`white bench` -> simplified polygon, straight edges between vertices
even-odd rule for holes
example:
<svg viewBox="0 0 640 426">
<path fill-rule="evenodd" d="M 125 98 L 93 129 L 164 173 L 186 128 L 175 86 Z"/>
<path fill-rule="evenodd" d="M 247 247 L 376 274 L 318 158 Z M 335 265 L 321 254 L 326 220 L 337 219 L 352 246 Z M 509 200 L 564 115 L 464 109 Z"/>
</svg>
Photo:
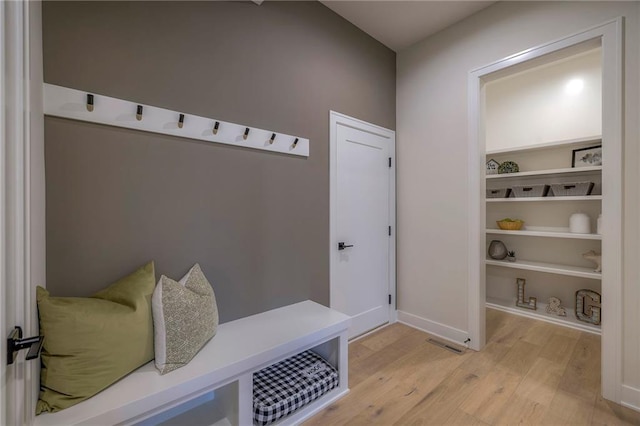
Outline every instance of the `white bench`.
<svg viewBox="0 0 640 426">
<path fill-rule="evenodd" d="M 161 377 L 151 361 L 90 399 L 57 413 L 46 413 L 35 417 L 34 426 L 89 424 L 93 425 L 142 424 L 215 424 L 252 425 L 252 374 L 266 366 L 308 349 L 312 348 L 331 363 L 339 371 L 339 386 L 312 403 L 281 420 L 278 424 L 296 424 L 311 416 L 348 392 L 348 361 L 347 330 L 351 322 L 348 316 L 311 301 L 305 301 L 220 325 L 216 335 L 188 365 Z"/>
</svg>

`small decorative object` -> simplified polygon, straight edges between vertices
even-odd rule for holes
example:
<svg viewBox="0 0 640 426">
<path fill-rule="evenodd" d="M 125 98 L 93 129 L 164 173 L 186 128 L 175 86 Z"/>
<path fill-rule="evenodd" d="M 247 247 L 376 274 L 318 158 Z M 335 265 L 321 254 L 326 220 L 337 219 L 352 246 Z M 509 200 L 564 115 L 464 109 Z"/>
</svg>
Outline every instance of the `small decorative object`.
<svg viewBox="0 0 640 426">
<path fill-rule="evenodd" d="M 498 240 L 491 240 L 488 250 L 488 254 L 492 259 L 501 260 L 507 257 L 507 249 L 505 245 L 502 241 Z"/>
<path fill-rule="evenodd" d="M 498 169 L 500 165 L 501 164 L 496 161 L 497 160 L 491 159 L 486 163 L 486 173 L 487 175 L 491 175 L 498 174 Z"/>
<path fill-rule="evenodd" d="M 534 297 L 530 297 L 526 303 L 525 300 L 525 286 L 526 282 L 525 279 L 517 278 L 518 298 L 516 304 L 519 307 L 533 310 L 537 310 L 537 299 Z"/>
<path fill-rule="evenodd" d="M 569 223 L 569 229 L 571 233 L 587 234 L 591 233 L 590 223 L 590 218 L 587 214 L 581 213 L 575 213 L 570 216 Z"/>
<path fill-rule="evenodd" d="M 516 262 L 515 251 L 508 251 L 507 254 L 507 260 L 511 262 Z"/>
<path fill-rule="evenodd" d="M 582 289 L 576 292 L 576 305 L 575 312 L 578 320 L 597 325 L 601 324 L 601 295 L 594 291 L 587 289 Z"/>
<path fill-rule="evenodd" d="M 511 173 L 515 173 L 519 172 L 519 168 L 518 164 L 512 161 L 506 161 L 499 165 L 498 169 L 498 173 L 500 174 Z"/>
<path fill-rule="evenodd" d="M 546 307 L 546 312 L 550 314 L 554 314 L 560 316 L 566 316 L 566 312 L 565 308 L 561 305 L 561 301 L 559 298 L 555 297 L 550 297 L 548 301 L 548 303 Z"/>
<path fill-rule="evenodd" d="M 519 219 L 504 218 L 503 220 L 497 221 L 496 222 L 499 228 L 503 230 L 520 230 L 522 227 L 524 223 L 525 222 Z"/>
<path fill-rule="evenodd" d="M 572 151 L 572 167 L 581 167 L 602 166 L 602 145 L 597 146 L 577 149 Z"/>
<path fill-rule="evenodd" d="M 601 254 L 598 254 L 592 250 L 587 252 L 582 255 L 585 259 L 592 261 L 598 265 L 594 271 L 595 272 L 601 272 L 601 258 L 602 258 Z"/>
<path fill-rule="evenodd" d="M 599 214 L 597 220 L 597 234 L 601 235 L 602 225 L 602 214 Z"/>
</svg>

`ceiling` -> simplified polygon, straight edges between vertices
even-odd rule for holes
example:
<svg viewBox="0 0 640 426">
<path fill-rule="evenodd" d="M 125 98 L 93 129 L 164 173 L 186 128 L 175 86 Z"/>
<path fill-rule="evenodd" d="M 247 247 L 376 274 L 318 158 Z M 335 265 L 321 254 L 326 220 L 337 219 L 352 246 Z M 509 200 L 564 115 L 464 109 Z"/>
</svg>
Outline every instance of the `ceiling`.
<svg viewBox="0 0 640 426">
<path fill-rule="evenodd" d="M 390 1 L 364 0 L 353 1 L 319 0 L 326 6 L 391 49 L 397 52 L 404 49 L 449 26 L 491 5 L 495 1 L 415 1 L 394 0 Z"/>
</svg>

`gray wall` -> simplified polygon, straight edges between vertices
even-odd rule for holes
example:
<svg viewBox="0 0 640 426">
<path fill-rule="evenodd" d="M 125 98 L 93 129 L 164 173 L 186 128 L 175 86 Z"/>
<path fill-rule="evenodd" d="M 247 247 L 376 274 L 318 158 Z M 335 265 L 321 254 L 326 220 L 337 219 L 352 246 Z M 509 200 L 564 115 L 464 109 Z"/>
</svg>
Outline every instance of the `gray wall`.
<svg viewBox="0 0 640 426">
<path fill-rule="evenodd" d="M 329 297 L 329 205 L 328 114 L 331 109 L 393 129 L 395 125 L 395 54 L 317 2 L 267 2 L 258 6 L 249 2 L 47 2 L 43 3 L 44 82 L 310 138 L 310 156 L 306 159 L 47 117 L 45 125 L 47 216 L 47 288 L 55 295 L 87 296 L 153 258 L 157 273 L 179 279 L 194 262 L 199 262 L 216 290 L 222 322 L 309 298 L 328 305 Z"/>
</svg>

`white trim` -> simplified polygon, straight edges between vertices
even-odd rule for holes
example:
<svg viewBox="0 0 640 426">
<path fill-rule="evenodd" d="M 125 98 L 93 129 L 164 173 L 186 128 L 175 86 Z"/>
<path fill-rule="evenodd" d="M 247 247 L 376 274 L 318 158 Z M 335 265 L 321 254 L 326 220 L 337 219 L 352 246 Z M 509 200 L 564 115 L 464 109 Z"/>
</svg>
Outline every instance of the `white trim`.
<svg viewBox="0 0 640 426">
<path fill-rule="evenodd" d="M 469 101 L 469 293 L 468 315 L 472 349 L 482 348 L 485 342 L 485 321 L 484 314 L 486 289 L 484 260 L 485 230 L 485 208 L 482 196 L 485 192 L 484 161 L 485 146 L 482 113 L 482 107 L 484 91 L 482 83 L 494 73 L 505 70 L 512 66 L 594 40 L 600 40 L 603 54 L 603 140 L 607 145 L 603 173 L 603 192 L 605 196 L 603 203 L 603 227 L 603 271 L 602 284 L 603 300 L 602 347 L 607 349 L 602 352 L 602 389 L 604 398 L 617 402 L 621 402 L 622 376 L 622 281 L 622 232 L 622 169 L 623 123 L 622 112 L 623 18 L 617 18 L 582 32 L 533 48 L 471 71 L 468 78 Z"/>
<path fill-rule="evenodd" d="M 309 139 L 277 132 L 200 116 L 106 96 L 44 83 L 45 114 L 53 116 L 137 130 L 242 147 L 307 157 L 309 156 Z M 87 94 L 92 94 L 94 99 L 93 112 L 87 109 Z M 143 108 L 141 120 L 136 119 L 137 108 L 140 104 Z M 179 122 L 179 117 L 182 113 L 184 120 L 181 128 Z M 217 121 L 219 126 L 214 135 L 214 126 Z M 244 134 L 246 129 L 250 130 L 245 140 Z M 276 137 L 271 141 L 273 133 Z"/>
<path fill-rule="evenodd" d="M 389 292 L 392 298 L 392 303 L 389 307 L 389 324 L 397 321 L 396 261 L 397 230 L 396 217 L 396 136 L 395 131 L 388 129 L 333 111 L 329 111 L 330 133 L 329 159 L 330 173 L 330 229 L 329 248 L 330 270 L 330 306 L 334 309 L 336 305 L 335 296 L 336 292 L 334 286 L 335 280 L 335 268 L 337 240 L 336 234 L 337 212 L 337 167 L 337 125 L 340 124 L 381 136 L 389 140 L 390 145 L 389 152 L 392 159 L 392 166 L 390 170 L 389 196 L 390 202 L 389 218 L 392 229 L 392 234 L 389 240 Z"/>
<path fill-rule="evenodd" d="M 481 195 L 485 193 L 486 183 L 483 172 L 485 159 L 479 154 L 485 150 L 483 109 L 480 104 L 484 99 L 484 89 L 481 83 L 480 76 L 473 72 L 469 74 L 468 85 L 468 114 L 469 120 L 468 139 L 469 143 L 468 156 L 468 186 L 469 190 L 468 197 L 469 228 L 468 235 L 468 314 L 469 348 L 479 351 L 486 345 L 486 314 L 485 310 L 486 290 L 486 268 L 484 250 L 486 235 L 484 231 L 486 220 L 486 208 Z"/>
<path fill-rule="evenodd" d="M 35 305 L 31 284 L 34 277 L 44 286 L 44 211 L 40 210 L 44 205 L 44 163 L 43 122 L 41 100 L 42 71 L 41 18 L 41 2 L 2 2 L 0 20 L 2 28 L 2 72 L 0 76 L 2 88 L 2 124 L 3 132 L 0 138 L 3 162 L 1 172 L 2 209 L 3 217 L 0 225 L 2 242 L 1 259 L 3 273 L 2 277 L 4 292 L 1 302 L 11 304 L 11 311 L 2 309 L 2 332 L 6 333 L 16 325 L 21 326 L 26 335 L 37 334 L 37 321 Z M 38 362 L 24 362 L 24 353 L 19 354 L 15 363 L 10 367 L 5 367 L 6 355 L 2 346 L 2 390 L 3 411 L 0 415 L 0 421 L 9 424 L 31 424 L 38 388 Z M 32 162 L 36 154 L 38 159 Z"/>
<path fill-rule="evenodd" d="M 398 322 L 425 332 L 458 345 L 467 346 L 466 341 L 469 335 L 466 331 L 462 330 L 437 322 L 402 311 L 398 311 Z"/>
<path fill-rule="evenodd" d="M 348 340 L 349 344 L 350 344 L 357 341 L 376 333 L 388 327 L 393 323 L 389 322 L 381 325 L 380 326 L 373 329 L 364 333 L 354 337 Z M 393 322 L 397 322 L 397 319 Z"/>
<path fill-rule="evenodd" d="M 43 86 L 42 6 L 41 0 L 28 1 L 26 15 L 27 53 L 27 105 L 28 117 L 27 122 L 28 137 L 26 141 L 28 145 L 26 153 L 28 165 L 25 169 L 25 176 L 27 183 L 25 196 L 27 208 L 25 219 L 28 223 L 27 232 L 26 273 L 24 309 L 24 329 L 28 336 L 39 335 L 38 315 L 36 305 L 35 289 L 37 285 L 46 287 L 46 245 L 45 176 Z M 25 381 L 25 411 L 29 423 L 32 419 L 39 393 L 40 362 L 37 360 L 26 364 Z"/>
<path fill-rule="evenodd" d="M 628 408 L 638 411 L 640 411 L 640 389 L 625 385 L 622 385 L 622 400 L 620 404 Z"/>
<path fill-rule="evenodd" d="M 44 285 L 45 274 L 44 161 L 44 136 L 42 102 L 42 52 L 41 29 L 41 1 L 26 2 L 3 2 L 0 6 L 0 45 L 2 49 L 0 72 L 0 96 L 2 100 L 0 146 L 2 162 L 0 166 L 1 242 L 0 254 L 2 303 L 11 303 L 12 309 L 8 318 L 1 306 L 0 328 L 5 334 L 16 325 L 21 326 L 26 336 L 36 335 L 38 331 L 36 310 L 32 282 Z M 2 374 L 0 423 L 15 424 L 31 424 L 38 392 L 39 362 L 24 362 L 24 352 L 18 355 L 16 362 L 10 367 L 6 367 L 6 360 L 4 334 L 2 340 Z"/>
<path fill-rule="evenodd" d="M 7 293 L 6 289 L 7 281 L 4 271 L 6 270 L 6 243 L 5 226 L 6 220 L 5 216 L 6 206 L 6 161 L 0 161 L 0 301 L 3 305 L 0 308 L 0 331 L 4 333 L 10 330 L 7 321 L 4 304 L 7 299 Z M 4 26 L 7 21 L 5 14 L 6 2 L 0 2 L 0 114 L 0 147 L 0 159 L 6 159 L 6 127 L 5 123 L 6 99 L 5 88 L 6 84 L 5 65 L 7 53 L 5 49 L 5 35 Z M 8 424 L 9 420 L 7 417 L 7 402 L 6 395 L 8 391 L 6 384 L 8 370 L 6 356 L 6 341 L 4 336 L 0 336 L 0 424 Z"/>
</svg>

